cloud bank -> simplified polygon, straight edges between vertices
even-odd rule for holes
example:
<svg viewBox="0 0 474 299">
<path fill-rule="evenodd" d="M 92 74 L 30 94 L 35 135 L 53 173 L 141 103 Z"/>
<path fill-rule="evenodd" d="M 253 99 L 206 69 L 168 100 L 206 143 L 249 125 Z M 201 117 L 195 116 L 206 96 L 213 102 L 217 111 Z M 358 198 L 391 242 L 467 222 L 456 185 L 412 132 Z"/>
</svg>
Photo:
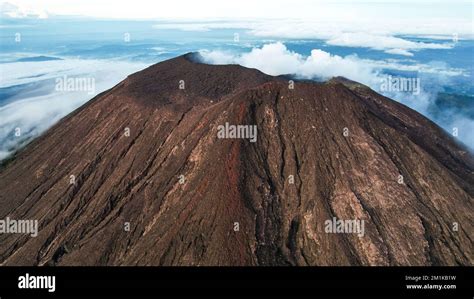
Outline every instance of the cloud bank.
<svg viewBox="0 0 474 299">
<path fill-rule="evenodd" d="M 435 49 L 452 49 L 455 43 L 437 43 L 415 42 L 397 37 L 386 35 L 364 33 L 362 32 L 358 32 L 356 33 L 342 33 L 326 41 L 326 43 L 330 45 L 350 47 L 361 47 L 370 48 L 376 50 L 384 50 L 388 53 L 402 55 L 410 56 L 414 55 L 408 50 Z"/>
<path fill-rule="evenodd" d="M 48 18 L 48 14 L 45 10 L 41 9 L 34 9 L 30 7 L 21 6 L 17 5 L 7 2 L 2 2 L 0 5 L 0 16 L 7 18 L 12 18 L 16 19 L 27 18 L 44 19 Z"/>
<path fill-rule="evenodd" d="M 375 84 L 378 72 L 371 65 L 364 63 L 355 55 L 346 56 L 345 58 L 317 49 L 313 49 L 310 56 L 306 57 L 287 49 L 283 43 L 277 42 L 278 43 L 267 44 L 260 48 L 254 48 L 250 52 L 242 54 L 235 54 L 219 51 L 212 51 L 202 50 L 200 53 L 204 62 L 212 64 L 239 64 L 246 67 L 258 69 L 267 74 L 275 76 L 285 74 L 295 75 L 299 78 L 306 79 L 320 78 L 325 79 L 337 76 L 344 76 L 351 79 L 357 78 L 360 82 L 368 85 Z"/>
<path fill-rule="evenodd" d="M 260 38 L 296 39 L 316 39 L 323 40 L 329 45 L 347 47 L 369 48 L 375 50 L 383 51 L 389 54 L 407 56 L 413 56 L 414 52 L 426 49 L 452 49 L 457 41 L 463 39 L 474 39 L 474 35 L 471 29 L 474 25 L 473 20 L 460 18 L 414 19 L 388 19 L 374 18 L 367 22 L 365 18 L 349 21 L 336 19 L 323 21 L 324 19 L 316 21 L 311 19 L 294 20 L 290 19 L 273 19 L 261 20 L 257 19 L 235 20 L 192 21 L 180 22 L 164 21 L 153 26 L 156 30 L 169 29 L 175 29 L 185 31 L 210 31 L 216 29 L 225 29 L 246 30 L 247 34 Z M 410 37 L 427 38 L 430 42 L 410 39 Z"/>
<path fill-rule="evenodd" d="M 21 87 L 33 82 L 41 82 L 40 86 L 35 85 L 34 90 L 41 90 L 41 93 L 37 94 L 25 91 L 16 95 L 14 101 L 0 107 L 0 160 L 4 159 L 17 149 L 18 145 L 40 134 L 57 122 L 57 121 L 89 100 L 99 93 L 118 83 L 130 74 L 146 67 L 146 64 L 115 61 L 66 59 L 57 61 L 25 62 L 5 63 L 1 64 L 2 72 L 2 79 L 0 83 L 0 87 Z M 56 79 L 64 76 L 71 78 L 85 77 L 94 79 L 95 85 L 95 92 L 91 95 L 87 90 L 59 91 L 55 89 Z M 20 136 L 14 136 L 19 128 Z"/>
</svg>

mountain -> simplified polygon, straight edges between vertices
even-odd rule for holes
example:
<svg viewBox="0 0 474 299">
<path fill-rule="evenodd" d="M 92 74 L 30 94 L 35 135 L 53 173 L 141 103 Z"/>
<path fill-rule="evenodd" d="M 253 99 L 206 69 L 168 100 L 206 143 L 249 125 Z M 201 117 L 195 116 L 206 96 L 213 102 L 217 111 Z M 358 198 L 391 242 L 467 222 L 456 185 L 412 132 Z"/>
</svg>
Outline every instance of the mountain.
<svg viewBox="0 0 474 299">
<path fill-rule="evenodd" d="M 208 65 L 199 63 L 195 54 L 188 54 L 152 66 L 129 77 L 113 88 L 97 96 L 22 149 L 0 168 L 0 219 L 38 221 L 38 235 L 0 233 L 0 264 L 5 265 L 474 265 L 473 231 L 474 158 L 466 149 L 436 125 L 418 113 L 359 84 L 342 78 L 335 78 L 323 83 L 295 81 L 294 85 L 283 77 L 274 77 L 236 65 Z"/>
</svg>

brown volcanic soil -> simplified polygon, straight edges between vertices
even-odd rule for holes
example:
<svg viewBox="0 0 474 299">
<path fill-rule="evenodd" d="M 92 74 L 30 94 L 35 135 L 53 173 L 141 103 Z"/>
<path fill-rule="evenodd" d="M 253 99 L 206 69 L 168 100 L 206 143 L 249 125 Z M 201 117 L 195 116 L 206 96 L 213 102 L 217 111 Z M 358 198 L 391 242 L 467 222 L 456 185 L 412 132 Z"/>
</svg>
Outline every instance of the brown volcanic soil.
<svg viewBox="0 0 474 299">
<path fill-rule="evenodd" d="M 19 234 L 0 234 L 0 263 L 4 265 L 413 265 L 474 265 L 473 227 L 474 161 L 472 155 L 434 124 L 419 114 L 356 83 L 341 79 L 334 79 L 322 84 L 297 82 L 294 90 L 289 89 L 287 81 L 238 66 L 213 66 L 192 62 L 188 55 L 160 63 L 130 76 L 117 86 L 95 98 L 63 120 L 29 145 L 0 170 L 0 219 L 39 219 L 40 231 L 36 238 Z M 258 125 L 258 141 L 253 143 L 245 139 L 217 139 L 217 126 L 225 123 Z M 365 220 L 365 236 L 360 238 L 355 234 L 327 234 L 323 222 L 331 218 Z M 179 90 L 179 80 L 185 80 L 185 90 Z M 70 185 L 70 175 L 76 175 L 76 184 Z M 239 222 L 240 231 L 234 231 L 234 222 Z M 126 221 L 130 223 L 130 232 L 124 229 Z M 185 176 L 184 184 L 180 184 L 179 175 Z M 404 183 L 398 184 L 399 175 L 403 175 Z M 343 136 L 344 127 L 349 130 L 349 136 Z M 128 138 L 124 133 L 127 127 L 131 130 Z M 458 231 L 453 229 L 453 222 L 458 222 Z M 294 176 L 294 184 L 287 178 Z"/>
</svg>

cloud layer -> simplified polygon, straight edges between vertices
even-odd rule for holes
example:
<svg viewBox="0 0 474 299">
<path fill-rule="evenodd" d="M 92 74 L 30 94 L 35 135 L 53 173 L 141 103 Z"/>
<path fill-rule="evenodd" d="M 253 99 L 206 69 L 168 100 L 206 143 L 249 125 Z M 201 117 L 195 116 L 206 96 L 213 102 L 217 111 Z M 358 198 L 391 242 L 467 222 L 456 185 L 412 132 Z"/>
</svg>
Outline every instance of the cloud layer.
<svg viewBox="0 0 474 299">
<path fill-rule="evenodd" d="M 65 60 L 36 62 L 21 62 L 1 64 L 2 72 L 2 79 L 0 87 L 6 87 L 19 86 L 33 82 L 41 82 L 40 86 L 35 86 L 35 90 L 43 90 L 39 95 L 24 94 L 20 92 L 14 101 L 0 107 L 0 160 L 9 156 L 22 142 L 30 139 L 43 132 L 63 117 L 89 100 L 95 95 L 118 83 L 130 74 L 144 68 L 146 64 L 115 61 L 66 59 Z M 94 79 L 95 85 L 95 92 L 91 95 L 87 90 L 59 91 L 55 89 L 56 79 L 64 76 L 71 78 L 85 77 Z M 15 136 L 15 131 L 20 129 L 20 136 Z"/>
<path fill-rule="evenodd" d="M 297 53 L 288 50 L 282 42 L 267 44 L 260 48 L 255 48 L 247 53 L 234 55 L 230 53 L 219 51 L 210 51 L 204 50 L 200 52 L 204 62 L 212 64 L 239 64 L 246 67 L 258 69 L 267 74 L 275 76 L 285 74 L 295 75 L 300 78 L 306 79 L 319 78 L 325 79 L 337 76 L 344 76 L 351 79 L 357 79 L 362 83 L 369 85 L 374 84 L 377 76 L 377 71 L 371 65 L 364 63 L 355 55 L 348 56 L 343 58 L 318 49 L 313 49 L 310 56 L 306 57 Z"/>
<path fill-rule="evenodd" d="M 258 38 L 299 39 L 317 39 L 324 40 L 328 45 L 350 47 L 368 48 L 385 52 L 394 55 L 413 56 L 414 52 L 426 49 L 452 49 L 456 41 L 460 39 L 474 39 L 474 35 L 471 29 L 474 25 L 472 19 L 450 18 L 422 19 L 423 18 L 405 19 L 375 18 L 371 19 L 359 18 L 349 21 L 341 19 L 328 20 L 324 17 L 322 20 L 304 19 L 299 20 L 287 19 L 279 19 L 261 20 L 257 19 L 241 20 L 226 20 L 177 22 L 167 21 L 154 25 L 154 29 L 176 29 L 186 31 L 209 31 L 215 29 L 232 29 L 247 30 L 248 34 Z M 414 41 L 408 37 L 422 37 L 437 41 Z"/>
</svg>

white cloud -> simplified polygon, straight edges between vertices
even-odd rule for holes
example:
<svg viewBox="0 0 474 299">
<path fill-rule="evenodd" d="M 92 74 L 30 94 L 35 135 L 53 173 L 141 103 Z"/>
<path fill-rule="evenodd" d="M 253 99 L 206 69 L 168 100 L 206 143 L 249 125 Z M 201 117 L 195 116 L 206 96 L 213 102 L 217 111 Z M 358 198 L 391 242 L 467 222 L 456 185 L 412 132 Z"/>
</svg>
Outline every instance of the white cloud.
<svg viewBox="0 0 474 299">
<path fill-rule="evenodd" d="M 2 74 L 0 83 L 0 87 L 6 87 L 16 85 L 24 84 L 41 80 L 56 78 L 65 75 L 74 76 L 87 75 L 97 77 L 97 81 L 100 81 L 116 77 L 120 78 L 127 75 L 132 71 L 136 71 L 146 66 L 146 64 L 140 63 L 134 63 L 121 61 L 88 59 L 66 59 L 62 60 L 39 61 L 25 62 L 19 62 L 1 63 Z M 16 53 L 14 57 L 25 57 Z M 29 57 L 36 56 L 33 54 L 28 54 Z"/>
<path fill-rule="evenodd" d="M 167 21 L 154 25 L 154 29 L 174 29 L 188 31 L 209 31 L 215 29 L 242 29 L 254 36 L 263 38 L 294 39 L 320 39 L 325 41 L 328 45 L 348 47 L 360 47 L 383 51 L 390 54 L 409 56 L 413 56 L 413 51 L 428 49 L 450 49 L 454 47 L 454 38 L 461 39 L 473 39 L 474 35 L 470 29 L 474 25 L 472 20 L 459 19 L 438 19 L 432 20 L 414 19 L 375 19 L 368 22 L 364 20 L 355 20 L 350 22 L 334 20 L 327 21 L 321 20 L 265 19 L 267 20 L 249 19 L 245 21 L 233 20 L 214 20 L 210 22 L 199 21 L 177 22 Z M 437 42 L 427 42 L 413 41 L 403 36 L 436 37 Z M 448 39 L 442 42 L 441 38 Z"/>
<path fill-rule="evenodd" d="M 203 58 L 204 58 L 204 62 L 211 64 L 238 64 L 237 62 L 237 58 L 234 54 L 225 52 L 223 51 L 216 50 L 212 51 L 205 50 L 201 50 L 200 53 Z"/>
<path fill-rule="evenodd" d="M 453 132 L 454 127 L 458 129 L 458 138 L 471 147 L 471 149 L 474 149 L 474 120 L 464 117 L 454 116 L 453 119 L 453 123 L 448 126 L 450 127 L 446 128 L 448 132 Z"/>
<path fill-rule="evenodd" d="M 194 20 L 189 20 L 185 22 L 161 21 L 160 23 L 153 25 L 153 28 L 158 29 L 173 29 L 185 31 L 189 31 L 202 32 L 209 31 L 215 29 L 226 29 L 247 28 L 251 28 L 258 25 L 258 21 L 254 20 L 241 21 L 235 20 L 231 20 L 217 19 L 215 20 L 208 20 L 204 21 Z"/>
<path fill-rule="evenodd" d="M 371 48 L 377 50 L 391 50 L 392 52 L 396 50 L 400 53 L 403 51 L 404 55 L 409 54 L 408 50 L 433 49 L 451 49 L 454 45 L 451 43 L 435 43 L 415 42 L 397 37 L 385 35 L 373 34 L 362 32 L 356 32 L 354 33 L 342 33 L 326 41 L 326 43 L 330 45 L 354 47 L 360 47 Z"/>
<path fill-rule="evenodd" d="M 444 63 L 440 62 L 436 62 L 425 64 L 422 63 L 406 64 L 399 63 L 399 61 L 394 59 L 380 60 L 360 59 L 360 62 L 366 64 L 371 67 L 377 69 L 383 69 L 390 70 L 411 72 L 425 74 L 435 74 L 441 76 L 445 76 L 449 77 L 454 76 L 468 76 L 465 70 L 457 68 L 450 67 Z"/>
<path fill-rule="evenodd" d="M 410 57 L 415 55 L 414 54 L 406 50 L 398 48 L 392 48 L 394 49 L 389 49 L 384 51 L 385 53 L 397 55 L 408 56 Z"/>
<path fill-rule="evenodd" d="M 473 38 L 473 32 L 474 20 L 470 17 L 463 18 L 459 17 L 416 18 L 405 18 L 383 17 L 383 13 L 381 16 L 370 18 L 359 17 L 349 21 L 325 17 L 320 19 L 294 19 L 264 20 L 249 22 L 244 28 L 250 29 L 252 34 L 256 36 L 285 38 L 292 39 L 322 39 L 326 40 L 335 39 L 341 40 L 341 42 L 353 43 L 355 40 L 360 41 L 369 40 L 372 46 L 376 47 L 375 42 L 381 39 L 386 44 L 391 43 L 395 46 L 402 42 L 408 42 L 404 39 L 396 36 L 409 36 L 438 37 L 435 39 L 445 38 L 452 39 L 455 35 L 459 38 Z M 407 44 L 407 46 L 413 47 L 413 44 Z M 367 37 L 362 35 L 367 33 Z"/>
<path fill-rule="evenodd" d="M 48 14 L 44 9 L 34 8 L 30 6 L 21 5 L 17 5 L 7 2 L 2 2 L 0 5 L 0 16 L 11 18 L 35 18 L 44 19 L 48 18 Z"/>
<path fill-rule="evenodd" d="M 54 124 L 61 118 L 89 100 L 95 95 L 109 88 L 118 83 L 130 74 L 146 67 L 146 64 L 114 61 L 96 60 L 76 60 L 45 61 L 41 62 L 21 62 L 1 64 L 2 74 L 0 86 L 5 87 L 23 84 L 45 79 L 44 84 L 50 84 L 45 88 L 41 87 L 42 90 L 49 90 L 49 93 L 35 96 L 29 96 L 25 99 L 13 101 L 9 104 L 0 107 L 0 160 L 8 156 L 21 140 L 36 136 Z M 82 76 L 95 78 L 95 93 L 91 95 L 87 90 L 70 92 L 64 91 L 55 91 L 55 78 L 65 76 L 72 77 Z M 21 132 L 20 138 L 13 135 L 16 128 L 20 128 Z"/>
</svg>

